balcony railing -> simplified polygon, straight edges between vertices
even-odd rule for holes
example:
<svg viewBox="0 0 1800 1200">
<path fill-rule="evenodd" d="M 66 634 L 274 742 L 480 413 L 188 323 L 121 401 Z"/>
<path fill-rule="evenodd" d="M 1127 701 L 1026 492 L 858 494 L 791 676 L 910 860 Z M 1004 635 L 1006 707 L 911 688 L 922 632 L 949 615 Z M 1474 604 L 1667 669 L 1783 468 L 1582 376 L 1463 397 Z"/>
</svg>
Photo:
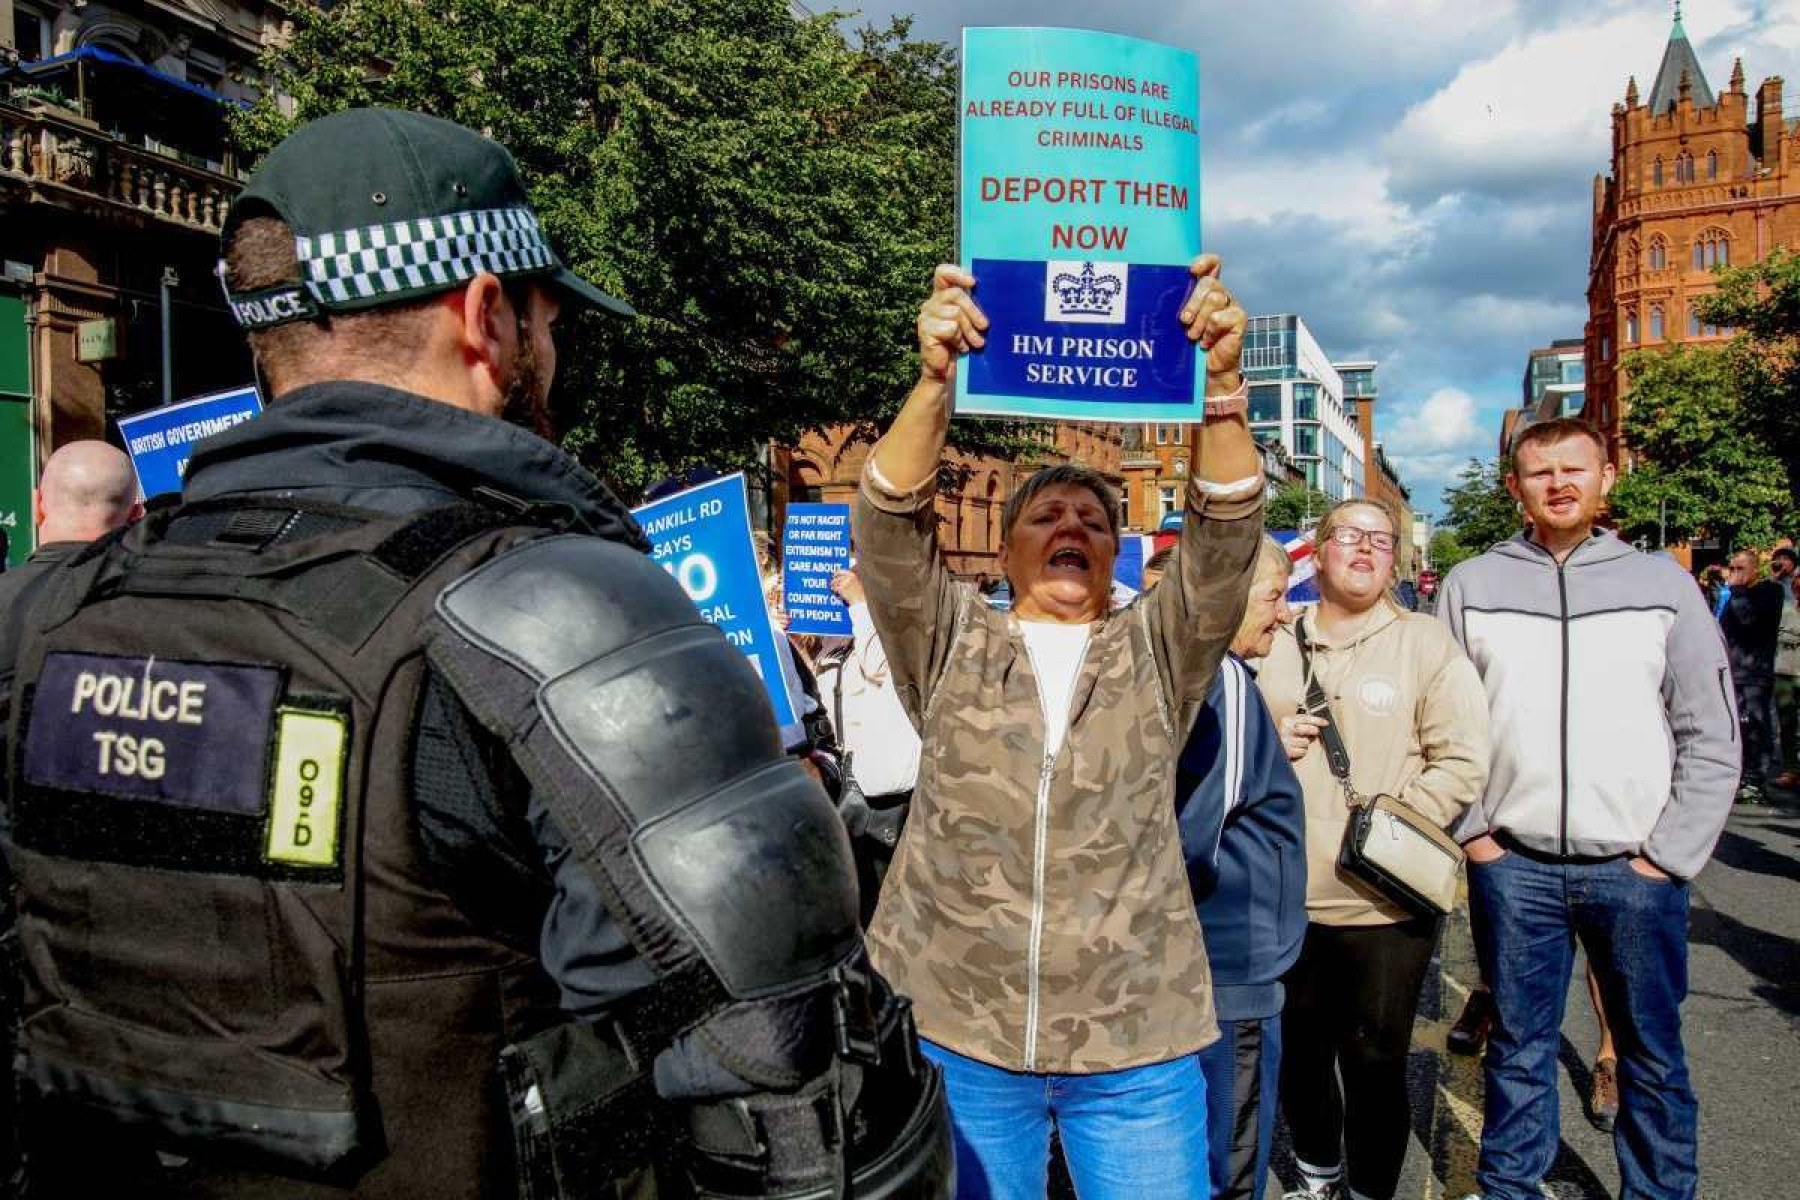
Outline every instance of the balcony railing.
<svg viewBox="0 0 1800 1200">
<path fill-rule="evenodd" d="M 122 141 L 95 129 L 78 117 L 61 115 L 54 107 L 27 102 L 24 108 L 0 102 L 0 181 L 21 182 L 50 196 L 59 190 L 71 191 L 121 211 L 200 231 L 219 232 L 230 202 L 242 186 L 239 180 Z"/>
</svg>

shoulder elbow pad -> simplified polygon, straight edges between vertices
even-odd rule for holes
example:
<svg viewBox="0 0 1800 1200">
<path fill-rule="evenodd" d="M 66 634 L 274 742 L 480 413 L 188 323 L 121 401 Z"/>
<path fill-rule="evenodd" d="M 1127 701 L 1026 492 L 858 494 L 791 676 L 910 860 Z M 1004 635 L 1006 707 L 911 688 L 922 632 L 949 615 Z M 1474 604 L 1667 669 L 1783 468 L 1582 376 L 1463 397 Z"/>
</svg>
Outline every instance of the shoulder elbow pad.
<svg viewBox="0 0 1800 1200">
<path fill-rule="evenodd" d="M 443 590 L 436 611 L 455 637 L 434 643 L 433 656 L 469 707 L 515 745 L 520 766 L 542 794 L 583 863 L 595 871 L 637 948 L 665 975 L 704 964 L 734 1000 L 771 995 L 814 984 L 859 948 L 855 876 L 847 836 L 823 791 L 784 750 L 758 670 L 707 622 L 670 576 L 634 549 L 591 537 L 563 536 L 531 542 L 490 561 Z"/>
</svg>

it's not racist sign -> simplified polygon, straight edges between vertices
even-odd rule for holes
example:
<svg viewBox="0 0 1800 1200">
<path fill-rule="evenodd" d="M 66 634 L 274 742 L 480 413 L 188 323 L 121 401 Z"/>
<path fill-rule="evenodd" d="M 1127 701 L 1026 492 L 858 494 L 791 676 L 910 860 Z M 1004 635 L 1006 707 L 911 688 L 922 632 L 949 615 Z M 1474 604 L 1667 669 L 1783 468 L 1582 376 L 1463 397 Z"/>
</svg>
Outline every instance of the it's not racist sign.
<svg viewBox="0 0 1800 1200">
<path fill-rule="evenodd" d="M 847 504 L 802 503 L 789 505 L 783 535 L 783 576 L 784 608 L 789 618 L 789 632 L 851 637 L 852 629 L 847 606 L 829 587 L 832 574 L 850 568 L 850 510 Z"/>
</svg>

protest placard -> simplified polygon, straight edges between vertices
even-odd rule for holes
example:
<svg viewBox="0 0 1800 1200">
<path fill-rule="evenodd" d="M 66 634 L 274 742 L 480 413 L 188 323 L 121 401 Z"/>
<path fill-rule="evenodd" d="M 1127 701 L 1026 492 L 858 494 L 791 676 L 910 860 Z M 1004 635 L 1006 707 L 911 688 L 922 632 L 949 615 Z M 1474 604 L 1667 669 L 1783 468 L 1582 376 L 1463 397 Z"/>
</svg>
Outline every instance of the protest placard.
<svg viewBox="0 0 1800 1200">
<path fill-rule="evenodd" d="M 788 505 L 783 537 L 783 573 L 784 607 L 789 619 L 789 632 L 848 637 L 852 632 L 847 605 L 829 589 L 831 575 L 850 567 L 850 510 L 847 504 L 801 503 Z"/>
<path fill-rule="evenodd" d="M 1139 422 L 1201 420 L 1205 371 L 1178 318 L 1192 284 L 1188 266 L 1199 249 L 1198 67 L 1189 52 L 1118 35 L 1052 28 L 969 28 L 964 30 L 960 104 L 959 257 L 976 278 L 974 296 L 990 320 L 985 349 L 966 355 L 956 374 L 957 414 Z"/>
<path fill-rule="evenodd" d="M 729 642 L 743 652 L 761 677 L 782 726 L 797 722 L 795 703 L 789 692 L 776 640 L 785 636 L 774 624 L 765 599 L 751 534 L 745 480 L 741 473 L 722 477 L 642 506 L 632 511 L 652 544 L 652 558 L 674 577 L 708 622 L 719 627 Z"/>
<path fill-rule="evenodd" d="M 165 493 L 180 492 L 189 459 L 197 443 L 256 416 L 262 408 L 255 386 L 211 394 L 121 418 L 117 422 L 138 479 L 140 494 L 146 500 Z"/>
</svg>

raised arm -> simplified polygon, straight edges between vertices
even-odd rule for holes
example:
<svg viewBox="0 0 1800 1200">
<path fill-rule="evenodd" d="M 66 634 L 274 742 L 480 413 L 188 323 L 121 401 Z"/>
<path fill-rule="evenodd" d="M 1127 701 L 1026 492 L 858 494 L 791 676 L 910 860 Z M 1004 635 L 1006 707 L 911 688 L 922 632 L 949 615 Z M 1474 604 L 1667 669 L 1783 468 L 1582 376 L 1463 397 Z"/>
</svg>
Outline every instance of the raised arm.
<svg viewBox="0 0 1800 1200">
<path fill-rule="evenodd" d="M 871 451 L 852 519 L 858 557 L 857 573 L 863 582 L 871 616 L 892 670 L 896 692 L 915 725 L 920 723 L 929 694 L 952 641 L 958 605 L 971 601 L 966 587 L 955 583 L 938 554 L 934 503 L 936 476 L 943 457 L 957 357 L 983 345 L 987 321 L 969 295 L 975 279 L 960 267 L 941 264 L 934 273 L 933 291 L 921 307 L 917 323 L 920 376 L 890 428 Z"/>
<path fill-rule="evenodd" d="M 984 346 L 987 320 L 972 300 L 973 276 L 959 266 L 944 264 L 935 268 L 932 293 L 922 307 L 917 322 L 920 364 L 920 376 L 887 433 L 876 443 L 870 458 L 884 483 L 897 492 L 912 492 L 933 478 L 941 462 L 946 439 L 956 365 L 961 354 Z"/>
<path fill-rule="evenodd" d="M 1195 469 L 1190 478 L 1174 576 L 1149 593 L 1148 620 L 1167 696 L 1175 711 L 1204 700 L 1219 663 L 1242 616 L 1259 550 L 1264 484 L 1260 460 L 1246 420 L 1247 405 L 1240 363 L 1246 315 L 1219 279 L 1220 261 L 1216 255 L 1201 255 L 1191 266 L 1196 285 L 1181 315 L 1190 339 L 1205 349 L 1207 414 L 1198 432 Z"/>
</svg>

